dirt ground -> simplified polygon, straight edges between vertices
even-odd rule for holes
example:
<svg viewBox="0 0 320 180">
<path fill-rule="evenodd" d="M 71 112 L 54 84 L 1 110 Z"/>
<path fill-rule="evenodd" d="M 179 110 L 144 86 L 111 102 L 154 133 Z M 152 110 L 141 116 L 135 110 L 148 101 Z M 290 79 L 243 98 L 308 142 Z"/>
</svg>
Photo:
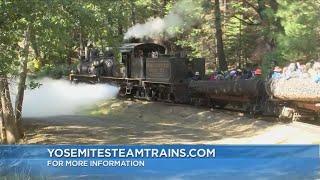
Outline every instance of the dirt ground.
<svg viewBox="0 0 320 180">
<path fill-rule="evenodd" d="M 207 108 L 197 108 L 191 106 L 139 101 L 113 100 L 108 100 L 77 115 L 61 116 L 42 118 L 30 118 L 24 119 L 24 127 L 26 131 L 25 139 L 22 143 L 31 144 L 320 144 L 320 126 L 310 126 L 299 123 L 284 123 L 278 122 L 271 118 L 259 119 L 252 119 L 245 116 L 241 113 L 215 109 L 211 110 Z"/>
</svg>

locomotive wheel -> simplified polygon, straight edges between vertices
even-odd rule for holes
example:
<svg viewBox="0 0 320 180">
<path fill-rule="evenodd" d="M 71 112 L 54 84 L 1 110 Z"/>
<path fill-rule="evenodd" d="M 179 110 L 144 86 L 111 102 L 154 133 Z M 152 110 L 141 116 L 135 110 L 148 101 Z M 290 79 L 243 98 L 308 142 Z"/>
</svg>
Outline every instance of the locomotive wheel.
<svg viewBox="0 0 320 180">
<path fill-rule="evenodd" d="M 78 82 L 80 81 L 72 79 L 70 82 L 71 84 L 75 84 L 75 85 L 80 83 Z"/>
<path fill-rule="evenodd" d="M 173 103 L 175 103 L 175 98 L 174 93 L 169 93 L 169 101 Z"/>
<path fill-rule="evenodd" d="M 252 117 L 252 118 L 256 118 L 256 116 L 258 113 L 257 112 L 257 108 L 258 106 L 257 105 L 253 105 L 251 110 L 249 111 L 251 112 L 249 112 Z"/>
<path fill-rule="evenodd" d="M 126 88 L 124 87 L 120 87 L 119 94 L 118 92 L 118 97 L 122 98 L 126 96 Z"/>
<path fill-rule="evenodd" d="M 247 114 L 249 118 L 256 118 L 259 113 L 258 109 L 258 105 L 254 104 L 252 104 L 250 103 L 246 109 L 246 114 Z"/>
<path fill-rule="evenodd" d="M 266 101 L 262 106 L 263 110 L 262 108 L 263 115 L 275 116 L 279 116 L 280 112 L 279 107 L 280 106 L 276 104 L 269 101 Z"/>
<path fill-rule="evenodd" d="M 224 109 L 228 104 L 229 103 L 225 103 L 219 102 L 220 103 L 216 103 L 215 106 L 217 109 Z"/>
<path fill-rule="evenodd" d="M 200 106 L 200 99 L 198 98 L 192 98 L 191 101 L 191 105 L 198 107 Z"/>
<path fill-rule="evenodd" d="M 145 88 L 144 90 L 145 98 L 147 101 L 151 101 L 152 99 L 152 92 L 151 88 Z"/>
<path fill-rule="evenodd" d="M 153 101 L 157 101 L 158 99 L 158 95 L 159 93 L 157 91 L 153 90 L 151 90 L 151 100 Z"/>
<path fill-rule="evenodd" d="M 135 94 L 135 96 L 133 97 L 140 99 L 145 98 L 145 93 L 143 89 L 141 88 L 137 88 Z"/>
<path fill-rule="evenodd" d="M 229 104 L 226 102 L 220 101 L 216 101 L 211 99 L 209 102 L 210 103 L 212 107 L 219 109 L 223 109 Z"/>
<path fill-rule="evenodd" d="M 207 104 L 210 108 L 223 109 L 229 104 L 227 102 L 217 101 L 213 100 L 215 99 L 210 99 L 207 103 Z"/>
</svg>

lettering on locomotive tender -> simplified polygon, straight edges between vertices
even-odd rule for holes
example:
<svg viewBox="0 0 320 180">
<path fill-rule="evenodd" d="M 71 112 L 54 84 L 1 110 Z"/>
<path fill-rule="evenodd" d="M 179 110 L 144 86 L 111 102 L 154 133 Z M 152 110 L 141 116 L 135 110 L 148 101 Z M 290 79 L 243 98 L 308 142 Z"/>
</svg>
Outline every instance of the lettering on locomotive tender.
<svg viewBox="0 0 320 180">
<path fill-rule="evenodd" d="M 170 67 L 168 62 L 155 62 L 148 64 L 148 68 L 147 70 L 149 75 L 153 77 L 161 77 L 168 76 L 170 72 L 169 70 Z"/>
</svg>

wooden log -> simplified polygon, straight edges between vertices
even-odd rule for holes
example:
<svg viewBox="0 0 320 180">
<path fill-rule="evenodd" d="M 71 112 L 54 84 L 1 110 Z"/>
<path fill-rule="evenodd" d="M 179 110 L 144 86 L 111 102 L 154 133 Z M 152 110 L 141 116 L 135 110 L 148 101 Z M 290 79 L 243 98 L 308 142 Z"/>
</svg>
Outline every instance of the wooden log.
<svg viewBox="0 0 320 180">
<path fill-rule="evenodd" d="M 285 79 L 280 79 L 272 80 L 269 84 L 269 88 L 271 95 L 279 99 L 284 100 L 298 101 L 309 102 L 320 102 L 320 84 L 314 82 L 312 79 L 308 78 L 292 78 L 287 80 Z"/>
<path fill-rule="evenodd" d="M 240 96 L 255 97 L 263 95 L 265 91 L 264 88 L 264 82 L 260 80 L 254 80 L 256 79 L 249 80 L 245 80 L 240 79 L 242 80 L 228 80 L 206 81 L 191 81 L 189 87 L 195 91 L 199 93 L 203 93 L 212 96 L 222 95 L 227 96 Z"/>
</svg>

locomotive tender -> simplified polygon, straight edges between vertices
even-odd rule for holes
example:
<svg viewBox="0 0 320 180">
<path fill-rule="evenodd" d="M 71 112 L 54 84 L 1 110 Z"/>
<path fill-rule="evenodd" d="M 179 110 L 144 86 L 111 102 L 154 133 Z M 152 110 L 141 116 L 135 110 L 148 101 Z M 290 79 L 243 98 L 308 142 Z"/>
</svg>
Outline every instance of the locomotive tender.
<svg viewBox="0 0 320 180">
<path fill-rule="evenodd" d="M 112 55 L 91 57 L 82 59 L 77 71 L 70 74 L 70 80 L 78 82 L 105 83 L 109 83 L 114 84 L 120 87 L 119 96 L 128 96 L 141 99 L 162 101 L 188 104 L 201 101 L 208 105 L 222 108 L 229 104 L 235 104 L 239 106 L 252 114 L 258 113 L 278 116 L 284 119 L 297 120 L 304 117 L 318 118 L 320 111 L 320 102 L 301 102 L 286 100 L 275 99 L 267 90 L 269 86 L 265 81 L 256 79 L 222 80 L 211 81 L 205 80 L 191 80 L 196 71 L 200 79 L 204 79 L 205 75 L 205 60 L 201 58 L 189 58 L 178 56 L 167 55 L 165 46 L 153 43 L 127 43 L 119 48 L 121 53 L 121 61 L 117 61 Z"/>
</svg>

